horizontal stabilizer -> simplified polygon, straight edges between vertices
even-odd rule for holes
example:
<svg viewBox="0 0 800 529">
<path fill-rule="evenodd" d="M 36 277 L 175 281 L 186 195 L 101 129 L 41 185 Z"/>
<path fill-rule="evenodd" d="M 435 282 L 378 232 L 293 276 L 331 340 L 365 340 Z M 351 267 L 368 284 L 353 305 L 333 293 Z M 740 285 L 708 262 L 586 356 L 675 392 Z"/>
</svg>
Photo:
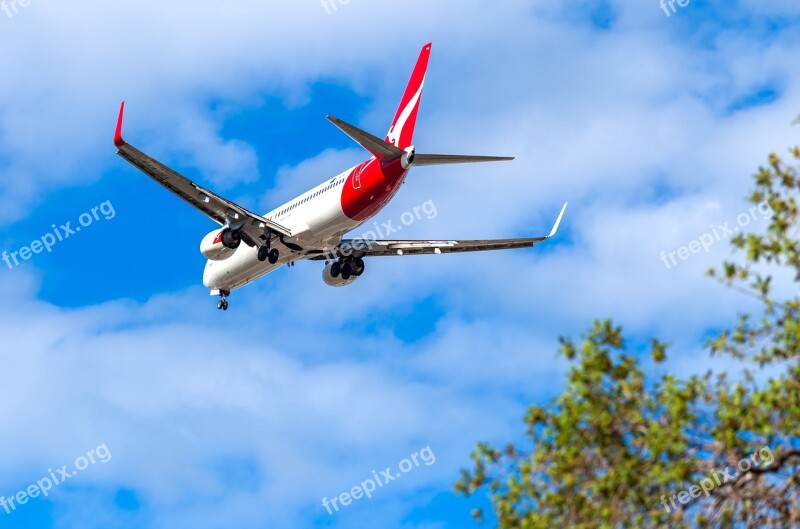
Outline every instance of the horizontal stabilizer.
<svg viewBox="0 0 800 529">
<path fill-rule="evenodd" d="M 327 119 L 381 161 L 390 161 L 400 157 L 406 152 L 391 144 L 336 117 L 329 115 Z"/>
<path fill-rule="evenodd" d="M 336 117 L 328 115 L 327 119 L 378 159 L 383 162 L 388 162 L 402 157 L 406 152 L 398 147 Z M 433 154 L 415 154 L 408 159 L 415 166 L 427 166 L 506 161 L 514 160 L 514 157 L 482 156 Z"/>
<path fill-rule="evenodd" d="M 503 161 L 509 161 L 514 159 L 514 157 L 480 156 L 454 155 L 430 154 L 416 154 L 414 158 L 414 166 L 429 166 L 454 164 L 477 163 Z"/>
</svg>

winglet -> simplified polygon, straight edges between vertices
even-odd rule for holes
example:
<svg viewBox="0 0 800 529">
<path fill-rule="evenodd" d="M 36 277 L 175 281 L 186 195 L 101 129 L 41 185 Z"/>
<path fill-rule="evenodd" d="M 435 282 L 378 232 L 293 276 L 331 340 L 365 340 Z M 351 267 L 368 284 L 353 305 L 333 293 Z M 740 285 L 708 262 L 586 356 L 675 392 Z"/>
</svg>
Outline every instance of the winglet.
<svg viewBox="0 0 800 529">
<path fill-rule="evenodd" d="M 114 139 L 114 143 L 118 148 L 123 146 L 127 143 L 122 139 L 122 129 L 124 112 L 125 102 L 123 101 L 120 108 L 119 116 Z"/>
<path fill-rule="evenodd" d="M 548 238 L 550 238 L 556 235 L 558 229 L 566 209 L 568 203 L 565 203 L 549 235 L 548 234 Z"/>
</svg>

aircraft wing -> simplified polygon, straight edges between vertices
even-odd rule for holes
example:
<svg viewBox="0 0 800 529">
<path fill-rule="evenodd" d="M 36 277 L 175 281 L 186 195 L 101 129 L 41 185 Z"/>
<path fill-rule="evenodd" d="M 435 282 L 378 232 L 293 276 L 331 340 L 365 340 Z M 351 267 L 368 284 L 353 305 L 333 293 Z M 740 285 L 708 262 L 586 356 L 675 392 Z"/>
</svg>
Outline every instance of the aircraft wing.
<svg viewBox="0 0 800 529">
<path fill-rule="evenodd" d="M 291 237 L 291 231 L 284 227 L 242 207 L 202 187 L 149 156 L 126 142 L 122 137 L 122 125 L 124 110 L 124 101 L 121 107 L 115 137 L 115 144 L 118 149 L 118 154 L 171 192 L 221 225 L 228 225 L 241 227 L 244 240 L 252 245 L 260 246 L 266 241 L 273 235 Z"/>
<path fill-rule="evenodd" d="M 567 206 L 565 203 L 549 235 L 540 237 L 504 239 L 472 240 L 391 240 L 343 239 L 338 248 L 339 255 L 345 255 L 350 254 L 361 257 L 376 256 L 394 256 L 436 254 L 488 251 L 531 247 L 552 237 L 556 234 Z M 322 255 L 312 259 L 317 260 L 326 260 L 326 256 Z"/>
</svg>

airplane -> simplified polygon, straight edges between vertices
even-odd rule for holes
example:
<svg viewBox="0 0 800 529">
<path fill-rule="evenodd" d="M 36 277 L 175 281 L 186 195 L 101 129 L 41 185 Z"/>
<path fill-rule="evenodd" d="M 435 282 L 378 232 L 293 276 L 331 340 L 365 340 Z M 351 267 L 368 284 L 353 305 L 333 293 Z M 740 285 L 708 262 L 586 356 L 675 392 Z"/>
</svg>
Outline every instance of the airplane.
<svg viewBox="0 0 800 529">
<path fill-rule="evenodd" d="M 212 192 L 174 171 L 126 142 L 122 136 L 125 101 L 121 103 L 114 141 L 119 155 L 157 182 L 220 225 L 201 240 L 200 251 L 207 260 L 202 281 L 213 297 L 219 297 L 217 308 L 227 312 L 231 292 L 284 265 L 292 266 L 299 260 L 324 261 L 323 279 L 326 284 L 337 287 L 350 284 L 365 272 L 365 257 L 458 253 L 531 247 L 554 236 L 566 209 L 565 202 L 548 236 L 528 238 L 481 240 L 421 240 L 345 239 L 345 235 L 368 221 L 383 209 L 396 194 L 412 167 L 514 160 L 513 157 L 450 155 L 417 153 L 412 141 L 432 46 L 429 42 L 422 49 L 387 136 L 383 140 L 331 115 L 326 118 L 372 155 L 368 160 L 334 177 L 263 215 L 257 214 Z"/>
</svg>

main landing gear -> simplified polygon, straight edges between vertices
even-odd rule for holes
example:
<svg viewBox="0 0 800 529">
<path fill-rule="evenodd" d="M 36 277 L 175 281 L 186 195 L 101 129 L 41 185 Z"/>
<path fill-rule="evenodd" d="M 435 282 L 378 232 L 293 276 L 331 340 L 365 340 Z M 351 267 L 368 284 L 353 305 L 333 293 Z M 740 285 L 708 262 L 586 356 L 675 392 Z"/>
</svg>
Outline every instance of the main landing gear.
<svg viewBox="0 0 800 529">
<path fill-rule="evenodd" d="M 331 275 L 335 278 L 341 276 L 343 280 L 347 281 L 353 276 L 357 277 L 363 274 L 365 267 L 363 259 L 359 257 L 349 257 L 338 260 L 331 267 Z"/>
<path fill-rule="evenodd" d="M 227 311 L 228 309 L 228 302 L 227 298 L 230 294 L 230 291 L 220 291 L 220 301 L 219 301 L 217 306 L 218 310 Z"/>
<path fill-rule="evenodd" d="M 261 246 L 258 250 L 258 259 L 262 262 L 267 261 L 271 264 L 275 264 L 279 259 L 280 255 L 278 250 L 275 248 L 271 248 L 267 246 Z"/>
</svg>

